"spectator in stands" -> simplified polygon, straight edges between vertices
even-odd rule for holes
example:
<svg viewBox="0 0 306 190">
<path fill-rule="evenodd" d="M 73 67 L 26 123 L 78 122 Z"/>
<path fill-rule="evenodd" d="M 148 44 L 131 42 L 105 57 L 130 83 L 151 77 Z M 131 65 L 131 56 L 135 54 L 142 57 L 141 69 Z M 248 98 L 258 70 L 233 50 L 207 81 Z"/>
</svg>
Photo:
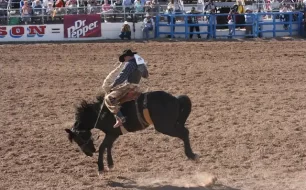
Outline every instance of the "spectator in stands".
<svg viewBox="0 0 306 190">
<path fill-rule="evenodd" d="M 290 5 L 292 7 L 296 4 L 295 0 L 282 0 L 281 3 L 282 4 Z"/>
<path fill-rule="evenodd" d="M 258 37 L 261 38 L 262 36 L 262 32 L 261 34 L 262 29 L 262 25 L 261 24 L 263 21 L 263 19 L 265 15 L 259 14 L 258 14 L 257 18 L 258 16 Z M 261 8 L 262 7 L 259 7 L 258 12 L 258 13 L 262 13 Z"/>
<path fill-rule="evenodd" d="M 155 0 L 151 0 L 150 3 L 151 1 L 150 12 L 149 12 L 152 16 L 156 16 L 159 12 L 159 8 L 158 5 L 157 5 Z"/>
<path fill-rule="evenodd" d="M 188 16 L 188 24 L 198 24 L 198 18 L 195 16 Z M 200 30 L 199 26 L 190 26 L 189 29 L 190 32 L 193 32 L 195 28 L 196 32 L 200 32 Z M 191 11 L 187 13 L 190 14 L 198 14 L 201 12 L 196 11 L 195 8 L 196 7 L 192 7 Z M 189 36 L 191 40 L 193 36 L 193 35 L 194 34 L 190 34 Z M 197 35 L 200 40 L 201 36 L 200 33 L 199 35 L 198 33 Z"/>
<path fill-rule="evenodd" d="M 107 22 L 107 18 L 109 17 L 111 13 L 113 13 L 112 7 L 111 6 L 108 1 L 109 0 L 104 0 L 103 4 L 102 5 L 102 13 L 104 17 L 104 22 Z"/>
<path fill-rule="evenodd" d="M 146 17 L 143 22 L 143 35 L 147 41 L 149 38 L 149 34 L 152 30 L 153 32 L 153 20 L 149 14 L 148 12 L 146 15 Z"/>
<path fill-rule="evenodd" d="M 42 6 L 45 8 L 49 7 L 48 6 L 48 4 L 50 1 L 53 5 L 53 1 L 51 0 L 43 0 Z"/>
<path fill-rule="evenodd" d="M 177 7 L 175 3 L 174 4 L 174 0 L 170 0 L 169 4 L 168 2 L 167 10 L 168 16 L 167 15 L 168 24 L 171 24 L 171 16 L 169 15 L 173 15 L 175 14 L 175 11 Z M 176 24 L 176 17 L 174 16 L 172 18 L 172 24 Z M 173 25 L 171 28 L 173 27 L 173 31 L 175 32 L 175 28 Z M 172 36 L 168 35 L 169 38 Z"/>
<path fill-rule="evenodd" d="M 77 1 L 75 0 L 67 0 L 66 3 L 65 7 L 76 7 L 77 5 Z"/>
<path fill-rule="evenodd" d="M 108 0 L 104 0 L 103 4 L 102 5 L 102 12 L 106 12 L 112 9 L 111 8 L 111 7 L 109 3 L 108 4 Z"/>
<path fill-rule="evenodd" d="M 289 4 L 282 4 L 282 5 L 279 12 L 283 13 L 292 12 L 293 7 Z M 289 22 L 290 17 L 289 14 L 282 14 L 281 13 L 280 18 L 283 22 Z M 286 30 L 288 30 L 288 25 L 290 24 L 284 24 L 283 28 Z"/>
<path fill-rule="evenodd" d="M 38 23 L 42 23 L 42 18 L 43 8 L 41 4 L 41 1 L 40 0 L 36 0 L 34 4 L 36 5 L 33 8 L 33 14 L 34 16 L 32 18 L 32 22 L 35 22 L 35 24 Z"/>
<path fill-rule="evenodd" d="M 135 14 L 136 13 L 142 13 L 143 11 L 143 6 L 140 1 L 141 0 L 136 0 L 134 3 Z"/>
<path fill-rule="evenodd" d="M 5 8 L 6 9 L 8 4 L 9 3 L 5 0 L 0 0 L 0 8 Z"/>
<path fill-rule="evenodd" d="M 59 8 L 65 7 L 65 4 L 64 0 L 57 0 L 55 1 L 54 2 L 54 7 Z"/>
<path fill-rule="evenodd" d="M 21 0 L 20 3 L 19 7 L 20 5 L 20 14 L 22 14 L 22 8 L 24 5 L 24 0 Z"/>
<path fill-rule="evenodd" d="M 67 14 L 77 14 L 77 1 L 75 0 L 67 0 L 65 4 L 65 7 L 67 7 Z"/>
<path fill-rule="evenodd" d="M 303 10 L 304 6 L 303 4 L 303 0 L 298 0 L 297 4 L 295 6 L 295 10 Z"/>
<path fill-rule="evenodd" d="M 122 11 L 122 6 L 123 6 L 120 0 L 115 0 L 112 5 L 113 8 L 115 12 L 119 12 Z"/>
<path fill-rule="evenodd" d="M 145 9 L 145 12 L 151 14 L 153 10 L 153 5 L 151 1 L 146 1 L 144 9 Z"/>
<path fill-rule="evenodd" d="M 235 29 L 235 26 L 234 25 L 236 21 L 236 16 L 238 13 L 237 14 L 237 10 L 234 6 L 233 9 L 232 7 L 227 18 L 228 20 L 229 36 L 228 38 L 232 38 L 232 34 Z"/>
<path fill-rule="evenodd" d="M 32 10 L 28 3 L 28 1 L 24 1 L 24 4 L 22 8 L 22 18 L 25 24 L 29 24 L 27 23 L 30 22 L 31 18 L 31 14 Z"/>
<path fill-rule="evenodd" d="M 238 0 L 237 3 L 238 4 L 236 4 L 231 8 L 234 9 L 236 14 L 238 15 L 234 16 L 237 18 L 235 18 L 235 22 L 238 26 L 238 24 L 244 24 L 245 22 L 244 15 L 240 15 L 240 14 L 244 14 L 245 13 L 245 9 L 242 3 L 242 0 Z M 239 26 L 239 28 L 244 28 L 244 26 Z"/>
<path fill-rule="evenodd" d="M 245 10 L 241 0 L 238 0 L 237 11 L 238 14 L 242 14 L 245 13 Z"/>
<path fill-rule="evenodd" d="M 55 17 L 56 13 L 57 13 L 61 14 L 65 12 L 65 11 L 66 10 L 61 8 L 65 7 L 65 3 L 64 0 L 57 0 L 55 1 L 54 2 L 53 7 L 55 8 L 53 12 L 53 17 Z"/>
<path fill-rule="evenodd" d="M 211 0 L 209 0 L 207 4 L 206 4 L 204 9 L 206 13 L 212 14 L 210 13 L 216 13 L 217 10 L 215 5 L 213 1 Z"/>
<path fill-rule="evenodd" d="M 34 13 L 37 14 L 41 15 L 42 13 L 42 8 L 43 8 L 41 4 L 40 0 L 36 0 L 35 3 L 34 9 Z"/>
<path fill-rule="evenodd" d="M 6 0 L 0 0 L 0 8 L 3 9 L 7 9 L 8 3 Z"/>
<path fill-rule="evenodd" d="M 129 7 L 132 5 L 132 1 L 130 0 L 123 0 L 122 5 L 122 6 Z"/>
<path fill-rule="evenodd" d="M 131 40 L 131 30 L 129 25 L 127 21 L 125 21 L 122 27 L 121 32 L 119 36 L 123 41 L 124 38 L 128 38 L 126 39 Z"/>
<path fill-rule="evenodd" d="M 246 25 L 246 36 L 247 34 L 246 38 L 253 38 L 253 36 L 248 36 L 253 34 L 254 17 L 252 14 L 252 10 L 250 8 L 246 8 L 246 14 L 243 16 L 245 16 L 245 20 L 246 24 L 248 24 L 250 25 Z"/>
<path fill-rule="evenodd" d="M 140 1 L 142 6 L 145 6 L 147 0 L 142 0 Z"/>
<path fill-rule="evenodd" d="M 53 14 L 54 8 L 53 7 L 53 3 L 51 2 L 49 2 L 47 8 L 46 7 L 46 12 L 48 16 L 52 16 Z"/>
<path fill-rule="evenodd" d="M 215 14 L 217 11 L 216 7 L 213 1 L 211 0 L 209 0 L 206 6 L 205 7 L 205 13 L 206 13 L 210 14 L 207 16 L 208 22 L 209 23 L 211 24 L 212 28 L 212 33 L 214 34 L 214 31 L 213 31 L 215 28 L 215 26 L 214 26 L 217 22 L 217 21 L 216 17 L 211 17 L 216 19 L 212 20 L 214 19 L 211 19 L 210 15 L 213 14 Z M 211 25 L 207 26 L 207 31 L 209 32 L 210 30 L 210 26 Z M 207 34 L 207 39 L 209 39 L 211 37 L 209 33 Z M 216 36 L 212 36 L 214 37 Z"/>
<path fill-rule="evenodd" d="M 5 0 L 0 0 L 0 17 L 1 23 L 6 21 L 7 13 L 8 2 Z"/>
<path fill-rule="evenodd" d="M 33 10 L 36 5 L 36 0 L 32 0 L 31 2 L 31 6 Z M 30 1 L 29 0 L 29 2 L 30 2 Z"/>
<path fill-rule="evenodd" d="M 131 10 L 131 8 L 133 5 L 131 0 L 123 0 L 122 5 L 124 7 L 125 11 L 125 13 L 129 13 Z"/>
<path fill-rule="evenodd" d="M 97 8 L 97 6 L 98 4 L 96 0 L 89 0 L 88 2 L 87 9 L 87 13 L 90 14 L 95 14 L 101 11 Z"/>
</svg>

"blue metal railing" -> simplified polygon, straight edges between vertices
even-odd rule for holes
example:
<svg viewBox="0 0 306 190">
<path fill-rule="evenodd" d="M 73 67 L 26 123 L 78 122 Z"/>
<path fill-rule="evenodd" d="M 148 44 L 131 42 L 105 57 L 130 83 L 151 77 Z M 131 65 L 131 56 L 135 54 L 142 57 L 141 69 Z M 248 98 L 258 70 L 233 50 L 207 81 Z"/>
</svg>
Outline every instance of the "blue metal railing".
<svg viewBox="0 0 306 190">
<path fill-rule="evenodd" d="M 160 14 L 156 16 L 156 22 L 155 20 L 156 26 L 156 35 L 157 39 L 160 35 L 161 34 L 167 34 L 173 38 L 174 36 L 174 34 L 181 34 L 185 35 L 186 40 L 190 34 L 208 34 L 212 35 L 212 29 L 210 26 L 210 31 L 194 32 L 189 32 L 189 27 L 194 26 L 198 26 L 198 27 L 202 26 L 206 26 L 208 27 L 212 24 L 208 24 L 212 22 L 212 17 L 209 17 L 209 23 L 204 23 L 192 24 L 188 23 L 188 17 L 194 17 L 192 16 L 200 17 L 204 15 L 205 14 L 187 14 L 189 15 L 183 14 Z M 176 17 L 184 17 L 184 23 L 180 24 L 177 24 L 173 22 L 175 18 Z M 163 27 L 164 26 L 169 26 L 170 28 L 170 32 L 161 32 L 159 27 Z M 176 29 L 173 27 L 185 27 L 185 31 L 183 32 L 177 32 L 173 31 Z M 160 17 L 167 17 L 168 19 L 168 23 L 164 24 L 165 23 L 160 23 Z"/>
<path fill-rule="evenodd" d="M 215 37 L 256 37 L 268 33 L 272 34 L 273 37 L 276 37 L 278 32 L 285 32 L 292 36 L 296 33 L 301 36 L 304 34 L 304 23 L 303 18 L 304 14 L 301 12 L 288 12 L 284 13 L 280 12 L 273 12 L 269 13 L 259 13 L 239 14 L 241 16 L 248 15 L 250 22 L 239 24 L 236 21 L 238 14 L 233 15 L 233 22 L 228 23 L 224 24 L 219 24 L 215 22 L 219 16 L 228 16 L 228 14 L 166 14 L 161 14 L 156 16 L 156 26 L 155 37 L 158 38 L 162 35 L 165 34 L 172 38 L 177 34 L 180 35 L 184 35 L 185 39 L 188 39 L 190 34 L 206 34 Z M 208 22 L 204 23 L 192 24 L 188 23 L 188 17 L 208 17 Z M 208 30 L 197 32 L 190 32 L 190 26 L 206 26 Z M 217 32 L 217 28 L 222 26 L 229 28 L 229 33 L 226 35 L 221 35 Z M 240 34 L 243 32 L 236 33 L 236 27 L 244 28 L 245 26 L 251 34 Z M 184 18 L 182 22 L 178 23 L 174 22 L 176 17 L 182 17 Z M 272 17 L 271 21 L 267 20 L 263 21 L 262 16 L 268 16 Z M 169 22 L 161 22 L 161 17 L 167 17 Z M 176 27 L 184 28 L 184 30 L 176 31 L 173 29 Z M 272 29 L 267 28 L 268 26 L 272 26 Z M 279 25 L 283 25 L 283 28 L 279 27 Z M 275 18 L 281 18 L 279 21 Z M 163 27 L 163 30 L 160 29 Z"/>
</svg>

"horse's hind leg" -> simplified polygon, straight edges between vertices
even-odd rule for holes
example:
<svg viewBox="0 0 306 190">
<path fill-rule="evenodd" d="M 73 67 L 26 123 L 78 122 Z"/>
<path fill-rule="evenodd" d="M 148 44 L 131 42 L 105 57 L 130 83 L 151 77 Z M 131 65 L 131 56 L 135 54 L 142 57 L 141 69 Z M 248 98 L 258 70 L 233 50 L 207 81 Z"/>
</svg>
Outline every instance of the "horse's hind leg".
<svg viewBox="0 0 306 190">
<path fill-rule="evenodd" d="M 198 155 L 194 154 L 191 147 L 190 142 L 189 135 L 189 131 L 185 126 L 181 124 L 177 124 L 177 125 L 170 128 L 168 127 L 170 126 L 159 127 L 156 125 L 155 124 L 155 128 L 157 131 L 170 136 L 180 138 L 184 143 L 184 147 L 185 155 L 190 159 L 194 160 L 198 160 Z M 168 130 L 165 130 L 166 129 Z"/>
<path fill-rule="evenodd" d="M 181 97 L 182 104 L 175 99 L 169 98 L 166 105 L 157 104 L 151 105 L 151 110 L 152 112 L 151 117 L 154 122 L 154 126 L 157 131 L 166 135 L 172 136 L 173 137 L 177 137 L 183 140 L 185 153 L 188 158 L 193 160 L 197 160 L 198 156 L 193 153 L 190 143 L 189 136 L 189 131 L 184 124 L 188 117 L 189 116 L 191 104 L 188 99 L 184 98 L 185 102 Z M 180 111 L 180 107 L 185 109 L 181 110 Z"/>
<path fill-rule="evenodd" d="M 194 160 L 198 160 L 199 156 L 193 153 L 190 143 L 189 132 L 189 130 L 182 125 L 179 125 L 177 130 L 177 137 L 181 139 L 182 141 L 183 139 L 184 144 L 184 148 L 186 156 L 190 159 Z"/>
</svg>

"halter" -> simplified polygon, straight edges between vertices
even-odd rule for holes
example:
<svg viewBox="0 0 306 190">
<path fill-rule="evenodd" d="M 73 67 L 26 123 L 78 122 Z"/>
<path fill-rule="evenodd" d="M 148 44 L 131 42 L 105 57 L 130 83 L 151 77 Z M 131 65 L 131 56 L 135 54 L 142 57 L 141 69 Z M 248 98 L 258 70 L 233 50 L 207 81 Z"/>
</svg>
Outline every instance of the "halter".
<svg viewBox="0 0 306 190">
<path fill-rule="evenodd" d="M 89 138 L 86 140 L 85 140 L 79 136 L 79 138 L 82 142 L 81 146 L 80 144 L 81 149 L 83 149 L 83 147 L 87 145 L 90 141 L 91 140 L 93 140 L 92 135 L 92 133 Z M 82 130 L 78 130 L 73 127 L 72 126 L 71 131 L 77 134 L 78 136 L 80 133 L 84 133 L 89 131 Z"/>
</svg>

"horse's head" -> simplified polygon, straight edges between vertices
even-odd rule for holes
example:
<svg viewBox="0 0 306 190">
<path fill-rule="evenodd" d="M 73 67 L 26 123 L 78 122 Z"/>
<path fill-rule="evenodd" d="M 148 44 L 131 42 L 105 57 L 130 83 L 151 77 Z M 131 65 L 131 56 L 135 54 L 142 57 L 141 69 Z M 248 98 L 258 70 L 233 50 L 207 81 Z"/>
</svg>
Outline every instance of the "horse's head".
<svg viewBox="0 0 306 190">
<path fill-rule="evenodd" d="M 82 101 L 81 105 L 77 108 L 76 116 L 76 120 L 73 127 L 70 129 L 65 129 L 65 130 L 68 134 L 68 138 L 70 142 L 76 142 L 83 152 L 88 156 L 93 156 L 93 153 L 97 152 L 96 151 L 93 141 L 92 134 L 90 130 L 94 127 L 95 122 L 96 122 L 100 106 L 100 102 L 90 104 L 85 101 Z"/>
<path fill-rule="evenodd" d="M 74 126 L 78 125 L 77 121 L 72 129 L 65 129 L 65 130 L 68 134 L 68 138 L 70 142 L 76 142 L 83 152 L 88 156 L 93 156 L 93 152 L 94 154 L 96 151 L 93 141 L 92 134 L 90 130 L 79 130 Z"/>
</svg>

